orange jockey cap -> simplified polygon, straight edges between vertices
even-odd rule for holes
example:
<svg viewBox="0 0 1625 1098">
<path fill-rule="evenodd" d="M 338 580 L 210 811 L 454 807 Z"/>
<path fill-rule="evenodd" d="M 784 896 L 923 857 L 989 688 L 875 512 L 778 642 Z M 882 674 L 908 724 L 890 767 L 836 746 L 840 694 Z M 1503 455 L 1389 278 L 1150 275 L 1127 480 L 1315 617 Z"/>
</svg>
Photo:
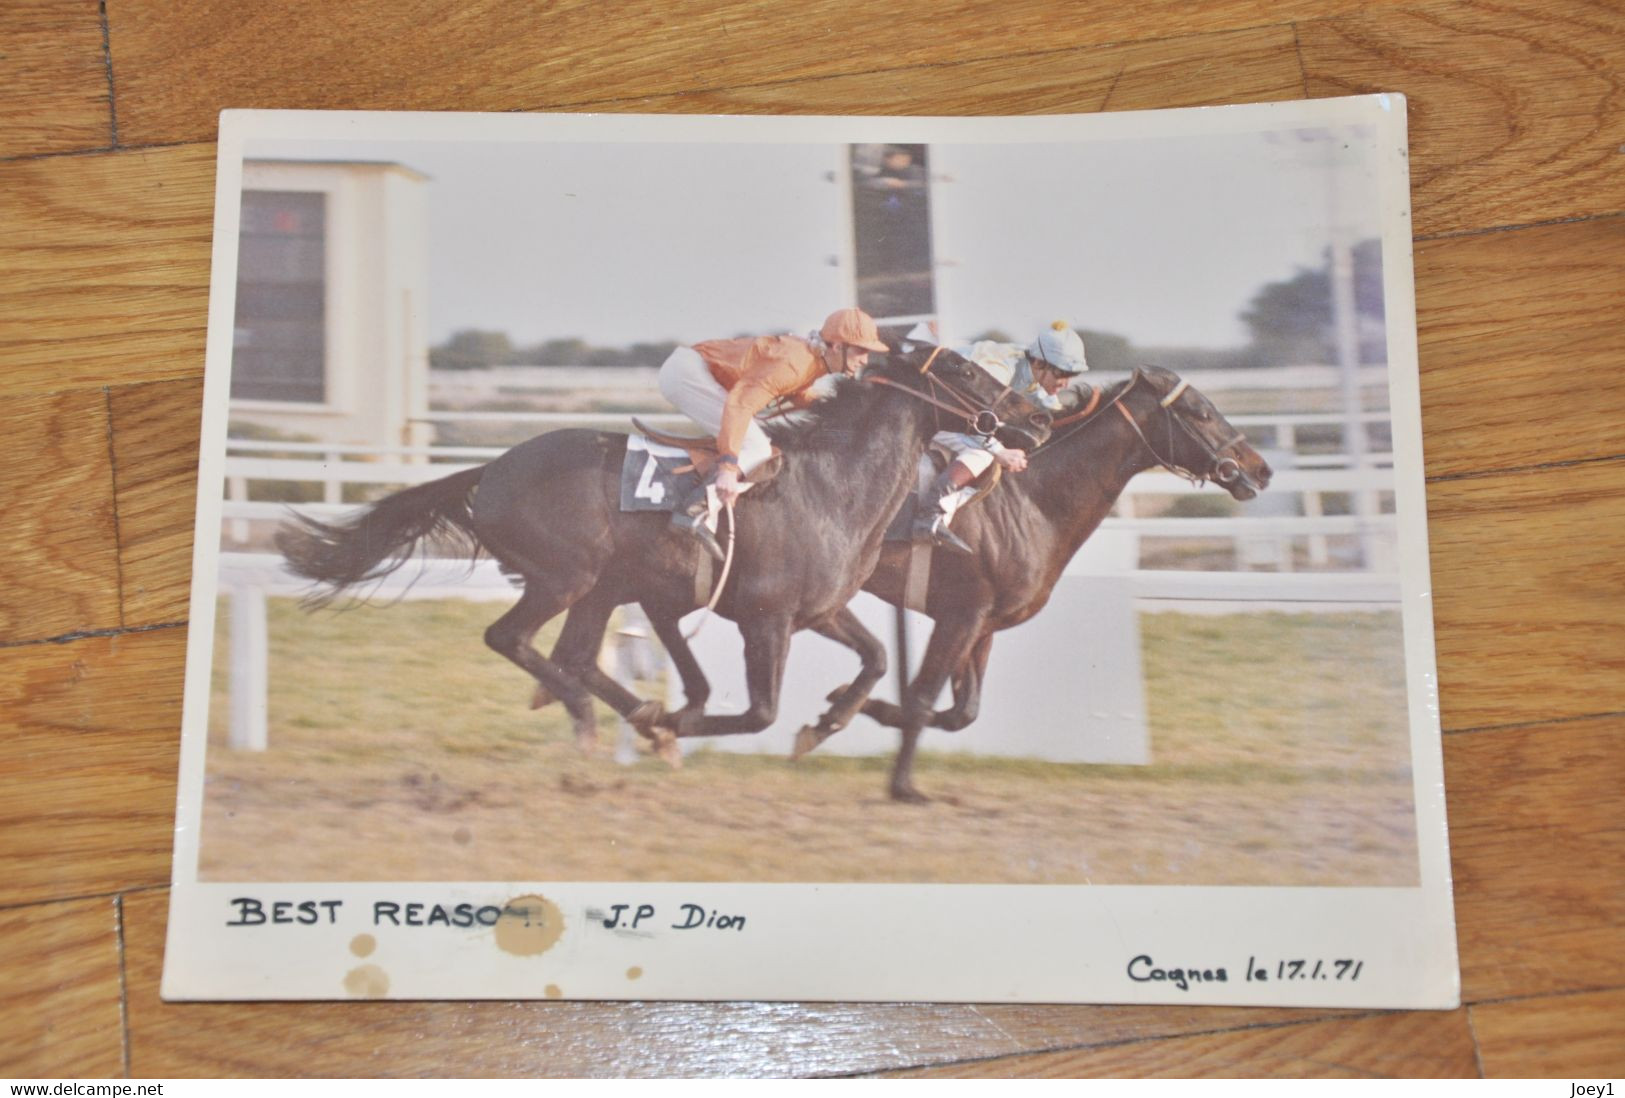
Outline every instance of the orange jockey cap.
<svg viewBox="0 0 1625 1098">
<path fill-rule="evenodd" d="M 879 338 L 876 322 L 863 310 L 854 307 L 837 310 L 827 318 L 819 333 L 820 338 L 828 345 L 843 344 L 875 352 L 884 352 L 889 349 Z"/>
</svg>

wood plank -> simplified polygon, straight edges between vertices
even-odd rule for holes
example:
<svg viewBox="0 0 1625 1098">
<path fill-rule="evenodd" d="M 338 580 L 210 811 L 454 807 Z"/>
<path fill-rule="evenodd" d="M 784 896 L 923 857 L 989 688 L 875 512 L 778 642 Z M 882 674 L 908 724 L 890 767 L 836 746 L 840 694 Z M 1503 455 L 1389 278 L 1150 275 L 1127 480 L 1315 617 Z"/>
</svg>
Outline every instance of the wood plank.
<svg viewBox="0 0 1625 1098">
<path fill-rule="evenodd" d="M 212 145 L 0 163 L 0 261 L 0 393 L 11 394 L 201 375 L 206 324 L 214 177 Z"/>
<path fill-rule="evenodd" d="M 1301 24 L 1298 31 L 1310 97 L 1401 91 L 1409 97 L 1414 232 L 1423 235 L 1615 212 L 1625 207 L 1625 113 L 1618 108 L 1625 62 L 1625 10 L 1608 0 L 1423 0 L 1400 10 L 1389 9 Z"/>
<path fill-rule="evenodd" d="M 113 141 L 109 78 L 105 58 L 101 21 L 96 5 L 73 0 L 13 0 L 0 8 L 0 117 L 0 158 L 110 147 Z"/>
<path fill-rule="evenodd" d="M 1447 730 L 1625 712 L 1625 562 L 1613 533 L 1625 527 L 1625 461 L 1615 461 L 1432 483 L 1428 486 L 1429 528 L 1442 722 Z"/>
<path fill-rule="evenodd" d="M 1431 476 L 1625 454 L 1625 385 L 1615 383 L 1620 332 L 1625 330 L 1625 216 L 1567 224 L 1422 242 L 1415 249 L 1426 463 Z"/>
<path fill-rule="evenodd" d="M 784 113 L 973 115 L 1088 112 L 1300 99 L 1304 87 L 1290 26 L 1278 25 L 1142 42 L 1126 42 L 1038 53 L 1015 60 L 1005 57 L 836 76 L 621 99 L 599 105 L 599 109 L 616 111 L 739 114 Z"/>
<path fill-rule="evenodd" d="M 469 1003 L 163 1003 L 157 998 L 168 896 L 158 891 L 126 898 L 132 1070 L 139 1077 L 206 1074 L 229 1076 L 349 1075 L 452 1076 L 674 1076 L 723 1075 L 792 1076 L 852 1073 L 1089 1042 L 1118 1041 L 1304 1018 L 1305 1011 L 1230 1008 L 934 1005 L 902 1004 L 473 1002 Z"/>
<path fill-rule="evenodd" d="M 1625 811 L 1621 811 L 1618 786 L 1625 769 L 1625 718 L 1615 717 L 1567 724 L 1483 731 L 1445 737 L 1446 785 L 1464 1002 L 1625 985 Z"/>
<path fill-rule="evenodd" d="M 1222 0 L 1198 6 L 1129 7 L 1100 0 L 1072 6 L 1063 20 L 1042 0 L 1005 4 L 942 4 L 913 0 L 883 8 L 856 8 L 835 0 L 775 4 L 695 0 L 665 6 L 657 20 L 641 9 L 611 9 L 580 3 L 551 5 L 517 20 L 495 0 L 419 4 L 408 10 L 385 4 L 354 5 L 337 15 L 318 0 L 241 9 L 177 9 L 159 0 L 126 0 L 108 13 L 121 137 L 130 144 L 212 140 L 221 107 L 446 110 L 546 110 L 631 98 L 868 74 L 873 91 L 887 97 L 897 69 L 997 58 L 1016 76 L 1034 53 L 1284 24 L 1377 7 L 1357 0 Z M 816 92 L 796 110 L 821 110 Z"/>
<path fill-rule="evenodd" d="M 188 616 L 202 393 L 202 379 L 185 379 L 112 389 L 110 402 L 113 430 L 113 462 L 119 520 L 118 530 L 124 621 L 131 626 L 180 621 Z"/>
<path fill-rule="evenodd" d="M 0 1072 L 18 1079 L 107 1078 L 123 1074 L 123 1033 L 120 1011 L 121 988 L 116 913 L 113 899 L 95 899 L 0 910 L 0 971 L 6 974 L 0 992 Z"/>
<path fill-rule="evenodd" d="M 0 441 L 0 499 L 5 500 L 6 518 L 0 525 L 0 644 L 36 640 L 82 630 L 114 628 L 120 624 L 118 563 L 105 394 L 92 390 L 13 399 L 6 404 L 7 429 Z"/>
<path fill-rule="evenodd" d="M 1625 988 L 1603 992 L 1483 1005 L 1472 1009 L 1472 1024 L 1478 1040 L 1486 1078 L 1555 1078 L 1579 1081 L 1582 1085 L 1625 1076 Z"/>
<path fill-rule="evenodd" d="M 1414 1012 L 1301 1024 L 1253 1027 L 1228 1032 L 952 1064 L 894 1073 L 904 1078 L 1203 1078 L 1226 1077 L 1328 1079 L 1351 1078 L 1445 1078 L 1478 1077 L 1466 1010 L 1446 1013 Z"/>
<path fill-rule="evenodd" d="M 0 906 L 168 883 L 173 832 L 185 630 L 176 628 L 0 650 L 0 835 Z"/>
</svg>

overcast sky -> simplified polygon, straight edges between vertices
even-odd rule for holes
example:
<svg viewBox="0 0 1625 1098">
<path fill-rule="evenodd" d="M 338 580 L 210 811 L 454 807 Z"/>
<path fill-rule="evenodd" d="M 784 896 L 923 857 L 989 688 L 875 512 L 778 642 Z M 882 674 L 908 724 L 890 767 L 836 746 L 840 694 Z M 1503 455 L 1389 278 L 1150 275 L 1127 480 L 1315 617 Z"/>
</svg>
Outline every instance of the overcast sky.
<svg viewBox="0 0 1625 1098">
<path fill-rule="evenodd" d="M 429 175 L 430 331 L 435 344 L 463 327 L 505 331 L 519 344 L 566 336 L 608 345 L 667 339 L 691 341 L 745 332 L 807 329 L 849 300 L 844 202 L 829 176 L 847 157 L 843 145 L 258 142 L 248 149 L 253 158 L 394 160 Z M 1037 145 L 932 146 L 939 297 L 952 336 L 999 328 L 1021 338 L 1056 319 L 1127 336 L 1140 345 L 1236 346 L 1246 339 L 1237 316 L 1260 286 L 1319 262 L 1333 216 L 1356 239 L 1379 234 L 1374 155 L 1369 138 L 1344 130 L 1331 134 L 1250 134 Z"/>
</svg>

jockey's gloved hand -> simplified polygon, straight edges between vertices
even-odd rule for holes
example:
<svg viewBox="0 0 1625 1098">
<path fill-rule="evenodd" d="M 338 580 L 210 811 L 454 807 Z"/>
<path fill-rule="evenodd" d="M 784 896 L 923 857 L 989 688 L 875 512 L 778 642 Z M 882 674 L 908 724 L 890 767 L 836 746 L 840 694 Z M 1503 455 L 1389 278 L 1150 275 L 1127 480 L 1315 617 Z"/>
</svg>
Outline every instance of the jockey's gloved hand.
<svg viewBox="0 0 1625 1098">
<path fill-rule="evenodd" d="M 719 499 L 724 506 L 730 505 L 740 496 L 740 474 L 737 464 L 725 463 L 719 467 L 715 480 L 715 485 Z"/>
</svg>

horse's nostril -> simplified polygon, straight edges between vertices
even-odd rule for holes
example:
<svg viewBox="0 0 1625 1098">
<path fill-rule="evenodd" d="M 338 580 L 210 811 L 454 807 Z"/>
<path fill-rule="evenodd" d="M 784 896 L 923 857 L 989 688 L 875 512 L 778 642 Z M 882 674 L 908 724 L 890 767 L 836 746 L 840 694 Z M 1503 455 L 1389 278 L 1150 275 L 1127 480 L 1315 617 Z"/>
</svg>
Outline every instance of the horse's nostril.
<svg viewBox="0 0 1625 1098">
<path fill-rule="evenodd" d="M 1053 425 L 1053 417 L 1047 413 L 1040 412 L 1032 414 L 1029 421 L 1034 427 L 1044 430 L 1048 430 Z"/>
</svg>

